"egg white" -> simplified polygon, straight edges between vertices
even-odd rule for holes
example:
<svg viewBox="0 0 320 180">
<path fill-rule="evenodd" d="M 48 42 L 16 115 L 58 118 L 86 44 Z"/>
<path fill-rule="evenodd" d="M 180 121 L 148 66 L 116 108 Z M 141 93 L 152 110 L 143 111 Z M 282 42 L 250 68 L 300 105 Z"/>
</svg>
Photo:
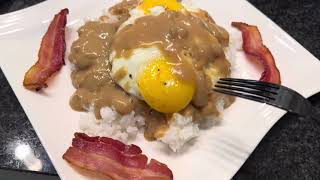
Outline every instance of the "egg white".
<svg viewBox="0 0 320 180">
<path fill-rule="evenodd" d="M 146 13 L 142 10 L 138 8 L 133 8 L 135 9 L 130 10 L 129 15 L 130 13 L 130 18 L 126 21 L 120 26 L 118 31 L 122 29 L 124 27 L 131 24 L 134 24 L 135 20 L 144 16 L 149 15 L 157 16 L 166 11 L 165 10 L 162 6 L 157 6 L 155 7 L 150 9 L 150 14 L 144 14 Z"/>
<path fill-rule="evenodd" d="M 134 24 L 135 20 L 139 18 L 144 16 L 149 15 L 157 16 L 164 12 L 165 12 L 165 8 L 161 6 L 156 6 L 150 9 L 150 14 L 145 14 L 144 11 L 138 8 L 135 8 L 129 11 L 130 17 L 129 19 L 122 24 L 119 28 L 119 30 L 120 30 L 127 25 L 132 24 Z M 184 8 L 189 11 L 193 12 L 197 12 L 200 10 L 190 1 L 182 1 L 181 3 Z"/>
<path fill-rule="evenodd" d="M 115 77 L 115 75 L 119 70 L 123 68 L 127 71 L 127 75 L 119 81 L 115 82 L 121 87 L 128 93 L 142 100 L 143 98 L 139 90 L 137 81 L 137 77 L 138 73 L 142 68 L 143 66 L 147 64 L 149 60 L 154 59 L 162 55 L 161 51 L 156 47 L 150 47 L 148 48 L 140 48 L 136 49 L 132 52 L 132 56 L 127 59 L 122 57 L 119 58 L 115 57 L 115 52 L 112 52 L 110 58 L 112 63 L 112 67 L 111 76 Z M 138 8 L 130 10 L 130 18 L 126 21 L 119 27 L 119 31 L 124 27 L 128 25 L 133 24 L 137 19 L 147 15 L 144 11 Z M 150 15 L 156 16 L 166 11 L 162 6 L 157 6 L 150 9 Z"/>
<path fill-rule="evenodd" d="M 138 74 L 149 61 L 158 57 L 163 56 L 161 51 L 156 47 L 151 47 L 147 48 L 139 48 L 134 50 L 131 56 L 127 59 L 122 57 L 115 57 L 115 52 L 112 52 L 110 57 L 112 64 L 112 69 L 111 74 L 114 78 L 119 70 L 124 68 L 127 72 L 126 76 L 120 80 L 119 79 L 116 83 L 121 87 L 128 93 L 142 100 L 144 100 L 140 92 L 138 87 L 137 78 Z M 133 24 L 137 19 L 147 15 L 157 16 L 164 12 L 165 12 L 165 8 L 161 6 L 157 6 L 150 9 L 150 14 L 145 14 L 143 10 L 136 8 L 130 10 L 130 18 L 126 21 L 119 27 L 119 31 L 124 27 L 128 25 Z M 182 2 L 182 6 L 189 11 L 195 12 L 199 9 L 187 2 Z M 212 79 L 212 81 L 216 81 L 217 78 L 213 75 L 216 74 L 209 71 L 208 69 L 207 73 Z"/>
<path fill-rule="evenodd" d="M 118 58 L 113 58 L 112 65 L 112 67 L 111 76 L 115 77 L 116 73 L 121 69 L 125 69 L 127 73 L 125 77 L 117 81 L 116 83 L 121 87 L 128 93 L 142 100 L 143 100 L 143 98 L 139 90 L 137 80 L 138 75 L 143 71 L 143 67 L 148 64 L 151 60 L 156 58 L 162 56 L 162 54 L 160 50 L 156 47 L 150 47 L 148 48 L 141 48 L 135 49 L 132 53 L 131 57 L 128 59 L 122 57 Z M 115 53 L 113 53 L 113 57 Z"/>
</svg>

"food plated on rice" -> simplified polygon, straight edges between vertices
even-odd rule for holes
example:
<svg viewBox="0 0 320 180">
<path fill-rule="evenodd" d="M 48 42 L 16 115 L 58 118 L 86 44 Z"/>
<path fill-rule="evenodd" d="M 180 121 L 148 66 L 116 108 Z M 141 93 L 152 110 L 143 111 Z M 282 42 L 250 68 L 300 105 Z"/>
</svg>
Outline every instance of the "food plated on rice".
<svg viewBox="0 0 320 180">
<path fill-rule="evenodd" d="M 71 146 L 62 157 L 73 165 L 105 175 L 115 179 L 173 179 L 173 172 L 165 165 L 153 159 L 149 163 L 147 156 L 143 154 L 141 149 L 134 145 L 125 145 L 136 138 L 139 134 L 143 134 L 146 141 L 155 141 L 165 144 L 174 154 L 179 155 L 187 145 L 201 135 L 200 131 L 212 130 L 211 126 L 218 123 L 224 110 L 233 104 L 235 98 L 212 91 L 218 79 L 231 77 L 235 59 L 232 53 L 237 48 L 230 42 L 231 36 L 223 27 L 219 26 L 207 12 L 192 5 L 189 1 L 163 0 L 125 0 L 109 8 L 99 19 L 86 21 L 78 31 L 78 37 L 72 44 L 68 58 L 72 72 L 70 76 L 75 90 L 70 99 L 70 105 L 72 109 L 79 112 L 79 125 L 82 132 L 76 133 Z M 39 90 L 47 86 L 45 81 L 65 63 L 63 57 L 65 49 L 64 32 L 67 9 L 57 14 L 42 42 L 39 54 L 39 60 L 26 74 L 24 86 L 30 89 Z M 242 23 L 233 23 L 243 34 L 243 46 L 245 52 L 261 61 L 265 68 L 260 80 L 280 83 L 280 75 L 270 51 L 264 46 L 258 28 Z M 55 29 L 60 32 L 55 34 Z"/>
<path fill-rule="evenodd" d="M 142 127 L 144 131 L 144 135 L 147 140 L 158 140 L 168 144 L 173 151 L 178 151 L 187 141 L 198 136 L 200 123 L 206 120 L 216 121 L 221 111 L 232 103 L 232 98 L 212 91 L 215 81 L 221 77 L 229 77 L 231 73 L 231 65 L 224 53 L 229 44 L 229 35 L 226 30 L 216 24 L 205 11 L 198 9 L 187 10 L 187 6 L 175 1 L 159 1 L 153 5 L 146 1 L 142 2 L 136 1 L 125 1 L 110 8 L 108 16 L 103 16 L 97 21 L 89 21 L 78 30 L 79 38 L 73 43 L 69 58 L 74 67 L 71 77 L 74 87 L 77 89 L 70 102 L 72 109 L 88 112 L 87 116 L 82 115 L 82 119 L 87 125 L 82 126 L 83 130 L 91 135 L 102 135 L 114 136 L 118 139 L 123 141 L 134 137 L 138 129 Z M 108 128 L 97 133 L 96 129 L 102 126 Z M 100 125 L 96 126 L 87 124 L 91 122 Z M 132 119 L 130 123 L 124 119 Z M 126 121 L 126 124 L 116 122 Z"/>
</svg>

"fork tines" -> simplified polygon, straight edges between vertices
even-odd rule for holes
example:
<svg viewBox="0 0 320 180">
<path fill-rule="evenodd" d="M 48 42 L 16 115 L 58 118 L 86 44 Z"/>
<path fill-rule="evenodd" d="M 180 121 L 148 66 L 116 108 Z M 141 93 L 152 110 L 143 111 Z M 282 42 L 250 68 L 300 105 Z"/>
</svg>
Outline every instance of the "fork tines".
<svg viewBox="0 0 320 180">
<path fill-rule="evenodd" d="M 263 103 L 270 103 L 270 102 L 275 100 L 276 95 L 278 94 L 277 91 L 279 90 L 279 86 L 270 83 L 252 80 L 241 79 L 227 78 L 221 78 L 217 83 L 215 86 L 214 91 L 225 94 L 239 97 L 255 101 Z"/>
</svg>

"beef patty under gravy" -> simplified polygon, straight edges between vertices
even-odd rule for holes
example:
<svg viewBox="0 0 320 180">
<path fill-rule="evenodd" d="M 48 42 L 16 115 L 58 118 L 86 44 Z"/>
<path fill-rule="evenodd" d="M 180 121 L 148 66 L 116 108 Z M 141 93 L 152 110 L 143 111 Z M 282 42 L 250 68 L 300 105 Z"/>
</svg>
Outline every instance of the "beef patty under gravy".
<svg viewBox="0 0 320 180">
<path fill-rule="evenodd" d="M 134 111 L 139 114 L 144 116 L 146 120 L 145 135 L 146 139 L 153 140 L 160 138 L 168 126 L 171 115 L 157 112 L 149 107 L 143 102 L 128 94 L 116 84 L 110 75 L 111 69 L 111 62 L 109 61 L 110 51 L 115 50 L 118 56 L 128 57 L 133 49 L 144 47 L 148 44 L 156 45 L 162 52 L 169 56 L 176 65 L 176 70 L 180 72 L 179 77 L 188 80 L 190 79 L 195 80 L 197 87 L 192 103 L 180 113 L 183 115 L 193 116 L 194 121 L 198 121 L 207 116 L 214 115 L 218 115 L 218 111 L 215 105 L 216 101 L 224 95 L 222 95 L 211 92 L 212 82 L 210 78 L 205 74 L 205 69 L 209 64 L 215 67 L 221 77 L 226 77 L 230 75 L 230 63 L 226 60 L 223 48 L 228 45 L 229 37 L 227 32 L 222 28 L 216 25 L 212 19 L 204 12 L 195 13 L 167 11 L 157 16 L 146 16 L 138 19 L 133 25 L 129 25 L 120 30 L 118 28 L 120 23 L 109 23 L 101 21 L 94 21 L 88 22 L 78 30 L 79 37 L 72 45 L 69 60 L 74 66 L 71 76 L 73 86 L 77 89 L 71 98 L 70 103 L 71 107 L 77 111 L 89 111 L 89 108 L 93 108 L 97 119 L 101 119 L 100 111 L 104 106 L 112 107 L 119 113 L 124 115 Z M 119 21 L 123 22 L 129 17 L 127 9 L 132 9 L 138 3 L 124 3 L 123 6 L 117 4 L 116 8 L 111 8 L 113 14 L 119 16 Z M 232 103 L 232 97 L 226 105 L 227 106 Z M 120 79 L 126 72 L 123 72 L 119 74 Z"/>
</svg>

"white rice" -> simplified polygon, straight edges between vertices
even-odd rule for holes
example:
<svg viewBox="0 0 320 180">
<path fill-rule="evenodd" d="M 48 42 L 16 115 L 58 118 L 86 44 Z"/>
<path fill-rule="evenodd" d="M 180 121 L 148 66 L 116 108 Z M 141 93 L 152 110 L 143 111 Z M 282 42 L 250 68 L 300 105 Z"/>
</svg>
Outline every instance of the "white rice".
<svg viewBox="0 0 320 180">
<path fill-rule="evenodd" d="M 138 133 L 142 133 L 145 123 L 144 117 L 135 114 L 135 112 L 125 115 L 121 115 L 113 109 L 109 107 L 103 107 L 100 112 L 102 117 L 101 121 L 96 119 L 93 111 L 89 111 L 88 113 L 81 113 L 79 124 L 80 124 L 80 129 L 85 133 L 92 136 L 102 136 L 111 137 L 120 141 L 127 142 L 135 139 Z M 214 116 L 206 117 L 201 124 L 194 123 L 192 117 L 187 117 L 180 115 L 182 114 L 175 113 L 171 121 L 170 126 L 163 137 L 157 140 L 163 143 L 167 144 L 174 152 L 180 151 L 186 143 L 195 138 L 199 136 L 200 129 L 207 129 L 213 126 L 219 122 L 219 118 Z M 225 100 L 222 96 L 222 98 L 218 100 L 216 104 L 218 111 L 222 112 L 224 109 Z"/>
<path fill-rule="evenodd" d="M 114 138 L 124 142 L 129 142 L 127 141 L 131 139 L 135 139 L 140 129 L 141 130 L 145 123 L 144 117 L 135 115 L 134 111 L 129 114 L 123 116 L 119 114 L 113 109 L 109 107 L 101 108 L 101 112 L 102 120 L 97 120 L 92 110 L 87 113 L 82 113 L 80 117 L 80 129 L 85 133 L 89 135 L 96 136 L 105 136 Z"/>
<path fill-rule="evenodd" d="M 159 139 L 162 142 L 169 145 L 170 148 L 175 152 L 179 151 L 184 145 L 192 139 L 193 139 L 199 136 L 199 132 L 200 132 L 198 125 L 199 124 L 193 123 L 192 117 L 185 117 L 177 113 L 175 113 L 173 117 L 174 119 L 166 133 L 163 137 Z"/>
<path fill-rule="evenodd" d="M 127 142 L 135 139 L 138 133 L 142 133 L 145 123 L 144 117 L 136 115 L 135 112 L 123 116 L 117 113 L 113 108 L 107 107 L 101 109 L 102 120 L 97 120 L 92 110 L 87 113 L 82 113 L 80 120 L 80 129 L 85 133 L 92 136 L 105 136 L 114 138 L 124 142 Z M 170 127 L 165 134 L 159 141 L 166 144 L 175 152 L 177 152 L 181 150 L 185 144 L 198 137 L 201 129 L 207 129 L 217 124 L 221 118 L 213 116 L 207 117 L 200 124 L 194 123 L 192 117 L 187 117 L 180 115 L 182 114 L 175 113 L 171 122 Z M 232 65 L 232 72 L 236 70 L 237 66 L 234 61 L 237 51 L 241 50 L 242 40 L 241 35 L 238 31 L 230 30 L 230 45 L 225 51 L 227 57 L 230 61 Z M 126 24 L 134 23 L 135 20 L 144 14 L 140 11 L 135 9 L 130 11 L 131 17 Z M 227 99 L 222 95 L 221 98 L 217 100 L 216 105 L 219 112 L 222 113 Z M 188 10 L 192 10 L 196 11 L 197 8 L 191 2 L 193 1 L 183 0 L 184 7 L 188 7 Z M 156 7 L 152 10 L 152 14 L 156 15 L 164 11 L 162 7 Z M 111 18 L 115 21 L 115 16 Z M 110 14 L 105 14 L 110 17 Z"/>
<path fill-rule="evenodd" d="M 127 142 L 135 139 L 138 133 L 142 133 L 145 123 L 144 117 L 135 115 L 135 111 L 123 116 L 119 114 L 113 109 L 109 107 L 105 107 L 101 109 L 102 120 L 97 120 L 92 110 L 87 113 L 82 113 L 80 120 L 80 129 L 85 133 L 92 136 L 105 136 L 114 138 L 124 142 Z M 221 119 L 218 117 L 213 116 L 207 117 L 199 124 L 193 122 L 191 117 L 185 117 L 180 114 L 176 113 L 174 115 L 169 128 L 163 137 L 159 139 L 159 141 L 166 144 L 175 152 L 179 152 L 183 147 L 186 144 L 191 140 L 197 138 L 199 135 L 200 129 L 208 129 L 213 126 L 217 124 Z M 239 45 L 238 40 L 231 36 L 230 41 L 230 47 L 226 50 L 226 54 L 231 63 L 234 68 L 236 65 L 233 60 L 235 57 L 235 52 L 241 49 Z M 221 96 L 221 98 L 217 100 L 216 105 L 217 110 L 222 114 L 226 100 L 225 96 Z"/>
<path fill-rule="evenodd" d="M 234 29 L 233 29 L 228 30 L 228 31 L 230 35 L 229 46 L 226 50 L 225 48 L 225 53 L 227 58 L 231 64 L 231 72 L 232 72 L 231 76 L 234 76 L 234 74 L 239 74 L 237 71 L 242 68 L 237 67 L 240 66 L 236 63 L 235 59 L 237 59 L 236 54 L 237 56 L 238 51 L 243 51 L 242 47 L 243 41 L 241 32 Z"/>
</svg>

